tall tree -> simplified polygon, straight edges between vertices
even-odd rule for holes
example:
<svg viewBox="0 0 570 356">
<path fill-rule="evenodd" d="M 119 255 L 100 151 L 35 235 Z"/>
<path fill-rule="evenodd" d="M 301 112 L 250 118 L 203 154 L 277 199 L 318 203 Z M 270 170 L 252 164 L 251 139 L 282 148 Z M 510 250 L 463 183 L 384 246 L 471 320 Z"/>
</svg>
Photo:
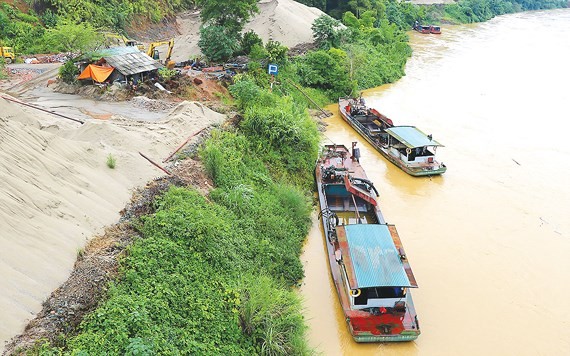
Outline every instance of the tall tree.
<svg viewBox="0 0 570 356">
<path fill-rule="evenodd" d="M 201 18 L 204 25 L 212 25 L 224 27 L 229 33 L 240 33 L 243 28 L 253 14 L 259 12 L 257 5 L 258 0 L 199 0 L 199 4 L 201 7 Z"/>
<path fill-rule="evenodd" d="M 88 23 L 75 24 L 70 22 L 65 22 L 59 24 L 53 28 L 46 30 L 44 37 L 45 42 L 49 45 L 52 50 L 63 52 L 83 52 L 96 48 L 97 40 L 100 36 L 90 24 Z"/>
</svg>

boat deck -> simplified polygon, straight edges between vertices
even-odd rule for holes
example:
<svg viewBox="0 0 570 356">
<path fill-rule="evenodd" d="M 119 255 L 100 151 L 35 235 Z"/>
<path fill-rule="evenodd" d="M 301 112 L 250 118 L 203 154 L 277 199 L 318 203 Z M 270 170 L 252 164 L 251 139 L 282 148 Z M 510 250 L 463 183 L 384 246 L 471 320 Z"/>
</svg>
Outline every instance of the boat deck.
<svg viewBox="0 0 570 356">
<path fill-rule="evenodd" d="M 362 167 L 358 162 L 354 160 L 350 157 L 350 153 L 346 154 L 347 150 L 344 146 L 327 145 L 326 148 L 329 149 L 329 152 L 337 152 L 329 155 L 322 162 L 323 167 L 328 167 L 332 165 L 337 168 L 343 168 L 347 169 L 350 174 L 354 177 L 368 179 L 365 172 Z"/>
</svg>

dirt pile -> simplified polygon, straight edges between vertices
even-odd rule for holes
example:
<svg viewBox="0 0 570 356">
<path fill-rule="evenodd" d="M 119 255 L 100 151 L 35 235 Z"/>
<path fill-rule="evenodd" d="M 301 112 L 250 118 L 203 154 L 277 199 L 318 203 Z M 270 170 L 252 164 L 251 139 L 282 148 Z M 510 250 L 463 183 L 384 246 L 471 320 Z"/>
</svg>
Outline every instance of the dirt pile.
<svg viewBox="0 0 570 356">
<path fill-rule="evenodd" d="M 245 26 L 245 31 L 253 30 L 266 42 L 271 39 L 279 42 L 288 47 L 293 47 L 301 43 L 313 42 L 311 26 L 314 20 L 324 14 L 321 10 L 301 4 L 293 0 L 261 0 L 258 4 L 260 12 Z M 198 11 L 182 13 L 177 19 L 177 26 L 181 34 L 175 38 L 175 45 L 172 58 L 177 61 L 185 61 L 200 55 L 198 44 L 201 21 Z"/>
<path fill-rule="evenodd" d="M 175 103 L 167 102 L 158 100 L 150 99 L 146 97 L 142 96 L 136 96 L 131 99 L 131 103 L 135 106 L 140 108 L 144 108 L 148 110 L 153 112 L 166 110 L 171 109 L 178 105 Z"/>
<path fill-rule="evenodd" d="M 167 156 L 192 133 L 203 127 L 223 122 L 225 116 L 211 111 L 200 103 L 182 102 L 165 119 L 153 122 L 139 122 L 120 117 L 113 117 L 106 121 L 90 120 L 83 125 L 59 119 L 0 99 L 0 179 L 4 182 L 0 187 L 0 223 L 3 227 L 0 239 L 0 322 L 0 348 L 26 324 L 41 308 L 42 301 L 68 277 L 78 252 L 93 235 L 101 232 L 102 228 L 117 221 L 121 210 L 129 200 L 132 188 L 163 174 L 139 156 L 138 150 L 158 161 Z M 116 160 L 116 169 L 107 168 L 106 162 L 110 153 Z"/>
</svg>

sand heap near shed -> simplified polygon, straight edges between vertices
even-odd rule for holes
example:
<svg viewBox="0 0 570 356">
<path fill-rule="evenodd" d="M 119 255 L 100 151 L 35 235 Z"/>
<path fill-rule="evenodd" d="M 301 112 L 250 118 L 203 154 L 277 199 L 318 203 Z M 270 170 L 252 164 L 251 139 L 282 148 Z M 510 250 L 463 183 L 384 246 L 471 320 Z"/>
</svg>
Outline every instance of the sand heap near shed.
<svg viewBox="0 0 570 356">
<path fill-rule="evenodd" d="M 116 116 L 107 121 L 91 120 L 82 125 L 46 114 L 0 99 L 0 227 L 0 321 L 0 352 L 6 341 L 22 330 L 25 325 L 41 308 L 42 301 L 67 278 L 73 266 L 78 251 L 92 236 L 118 220 L 120 211 L 130 199 L 131 189 L 163 174 L 137 154 L 139 150 L 160 162 L 193 132 L 205 126 L 222 122 L 225 117 L 212 111 L 198 103 L 185 102 L 176 107 L 165 119 L 154 122 L 139 122 Z M 116 169 L 107 168 L 106 159 L 110 153 L 116 158 Z"/>
<path fill-rule="evenodd" d="M 260 11 L 245 28 L 245 31 L 253 30 L 266 42 L 271 39 L 277 41 L 290 48 L 298 44 L 314 42 L 311 27 L 314 20 L 324 14 L 321 10 L 301 4 L 293 0 L 261 0 L 258 5 Z M 175 38 L 175 46 L 172 56 L 175 61 L 184 61 L 195 57 L 201 53 L 198 46 L 200 22 L 199 12 L 188 12 L 178 16 L 177 21 L 181 34 Z"/>
</svg>

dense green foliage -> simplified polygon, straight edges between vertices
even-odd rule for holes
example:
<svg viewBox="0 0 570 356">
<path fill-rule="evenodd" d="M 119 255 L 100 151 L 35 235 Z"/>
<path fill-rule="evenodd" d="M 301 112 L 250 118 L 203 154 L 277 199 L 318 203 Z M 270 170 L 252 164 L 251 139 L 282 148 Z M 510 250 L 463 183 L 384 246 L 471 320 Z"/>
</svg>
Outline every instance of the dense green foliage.
<svg viewBox="0 0 570 356">
<path fill-rule="evenodd" d="M 214 25 L 224 27 L 228 33 L 240 33 L 243 28 L 253 14 L 259 12 L 257 5 L 258 0 L 234 0 L 230 1 L 224 0 L 199 0 L 201 11 L 200 15 L 204 25 Z"/>
<path fill-rule="evenodd" d="M 65 52 L 81 52 L 95 48 L 98 42 L 99 36 L 93 26 L 89 23 L 79 23 L 71 22 L 63 18 L 50 23 L 48 28 L 43 27 L 41 21 L 37 16 L 23 13 L 16 8 L 12 8 L 5 2 L 0 10 L 0 40 L 8 46 L 13 46 L 18 53 L 42 53 Z"/>
<path fill-rule="evenodd" d="M 231 57 L 238 49 L 239 47 L 238 37 L 233 33 L 229 33 L 227 29 L 221 26 L 214 25 L 211 25 L 200 28 L 200 38 L 198 44 L 203 54 L 210 60 L 216 62 L 224 61 Z"/>
<path fill-rule="evenodd" d="M 411 49 L 407 43 L 408 39 L 404 29 L 406 15 L 409 4 L 396 4 L 392 13 L 382 13 L 380 18 L 376 17 L 378 13 L 371 10 L 362 12 L 359 19 L 351 12 L 346 12 L 343 17 L 343 27 L 337 21 L 323 15 L 315 21 L 313 25 L 314 36 L 318 46 L 321 50 L 309 53 L 303 57 L 296 60 L 298 79 L 303 85 L 324 90 L 331 100 L 336 100 L 339 96 L 354 95 L 358 90 L 377 86 L 397 80 L 404 75 L 404 67 L 407 59 L 411 54 Z M 389 18 L 400 19 L 400 25 Z"/>
<path fill-rule="evenodd" d="M 79 75 L 79 71 L 78 67 L 74 64 L 73 60 L 67 60 L 59 69 L 59 77 L 65 82 L 69 84 L 75 83 L 77 80 L 77 76 Z"/>
<path fill-rule="evenodd" d="M 173 187 L 158 203 L 158 212 L 144 219 L 142 229 L 144 237 L 132 246 L 123 264 L 122 279 L 110 288 L 109 299 L 83 321 L 81 334 L 68 342 L 68 351 L 90 354 L 168 354 L 174 353 L 243 355 L 260 354 L 266 349 L 291 351 L 286 353 L 268 352 L 264 354 L 306 354 L 303 339 L 304 328 L 297 294 L 274 281 L 284 279 L 290 285 L 303 274 L 300 268 L 287 269 L 280 265 L 299 265 L 298 258 L 289 246 L 297 245 L 299 250 L 307 228 L 307 218 L 296 214 L 308 214 L 308 208 L 303 211 L 288 209 L 291 202 L 307 206 L 305 201 L 288 200 L 299 193 L 290 190 L 274 195 L 252 186 L 248 189 L 240 184 L 231 197 L 223 187 L 212 193 L 214 204 L 193 190 Z M 274 207 L 260 216 L 259 210 L 250 212 L 237 208 L 241 204 L 263 204 L 264 208 Z M 223 143 L 244 140 L 235 134 L 219 132 Z M 267 223 L 266 232 L 255 228 L 260 219 Z M 265 334 L 269 331 L 280 334 L 278 341 Z M 292 235 L 298 241 L 293 245 L 288 240 Z M 209 142 L 217 147 L 216 138 Z"/>
<path fill-rule="evenodd" d="M 261 38 L 252 30 L 251 30 L 244 33 L 240 41 L 240 45 L 241 49 L 240 54 L 242 54 L 249 55 L 253 47 L 253 46 L 257 45 L 259 46 L 263 46 L 263 42 Z"/>
<path fill-rule="evenodd" d="M 328 49 L 332 47 L 340 47 L 342 37 L 345 31 L 341 26 L 341 22 L 332 18 L 329 16 L 320 16 L 313 22 L 312 27 L 314 41 L 318 48 L 323 49 Z"/>
<path fill-rule="evenodd" d="M 304 275 L 299 256 L 310 225 L 314 163 L 318 153 L 320 139 L 315 123 L 308 114 L 304 102 L 261 88 L 255 84 L 250 74 L 246 74 L 230 88 L 244 117 L 236 128 L 224 131 L 216 129 L 201 149 L 200 156 L 216 187 L 207 198 L 190 189 L 174 187 L 156 202 L 156 212 L 141 219 L 139 227 L 143 237 L 133 243 L 121 265 L 121 278 L 110 286 L 107 299 L 82 322 L 79 335 L 66 339 L 66 347 L 52 351 L 73 354 L 142 354 L 305 355 L 311 353 L 304 338 L 305 328 L 298 293 L 292 289 Z"/>
<path fill-rule="evenodd" d="M 53 28 L 50 28 L 45 31 L 43 41 L 51 50 L 50 52 L 83 52 L 94 49 L 97 45 L 97 42 L 100 37 L 92 26 L 88 23 L 75 24 L 66 22 L 56 24 Z"/>
<path fill-rule="evenodd" d="M 5 65 L 5 61 L 3 57 L 0 57 L 0 79 L 5 79 L 7 77 Z"/>
<path fill-rule="evenodd" d="M 63 18 L 76 23 L 85 22 L 89 22 L 95 27 L 101 27 L 124 28 L 125 25 L 136 17 L 144 18 L 153 22 L 158 22 L 168 16 L 174 15 L 176 11 L 183 10 L 195 5 L 196 0 L 99 0 L 95 1 L 91 0 L 35 0 L 29 1 L 37 11 L 45 15 L 48 9 L 58 17 Z"/>
<path fill-rule="evenodd" d="M 247 38 L 242 42 L 241 32 L 243 28 L 253 14 L 259 11 L 257 5 L 257 0 L 241 0 L 237 1 L 213 0 L 200 0 L 202 25 L 200 29 L 200 35 L 199 46 L 203 54 L 210 60 L 216 62 L 225 61 L 235 54 L 237 54 L 247 51 L 251 51 L 251 47 L 258 43 L 252 32 L 248 33 Z M 247 48 L 240 48 L 240 44 L 245 44 Z"/>
<path fill-rule="evenodd" d="M 443 14 L 440 14 L 441 19 L 451 22 L 460 23 L 467 23 L 487 21 L 495 16 L 510 13 L 527 10 L 548 9 L 567 7 L 568 2 L 565 0 L 478 0 L 461 0 L 456 3 L 445 5 Z"/>
</svg>

